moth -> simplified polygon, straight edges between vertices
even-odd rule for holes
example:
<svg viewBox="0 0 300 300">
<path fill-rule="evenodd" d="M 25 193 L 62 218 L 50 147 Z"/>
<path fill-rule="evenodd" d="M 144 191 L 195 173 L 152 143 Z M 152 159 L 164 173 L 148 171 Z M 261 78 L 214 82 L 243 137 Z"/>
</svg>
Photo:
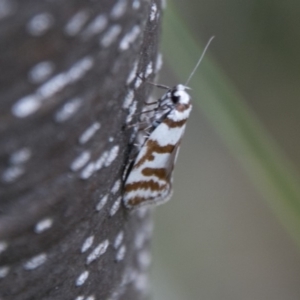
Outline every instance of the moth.
<svg viewBox="0 0 300 300">
<path fill-rule="evenodd" d="M 201 56 L 186 82 L 184 85 L 178 84 L 172 88 L 162 85 L 155 85 L 168 90 L 157 102 L 157 106 L 154 110 L 153 119 L 150 125 L 150 131 L 135 159 L 131 167 L 125 180 L 123 201 L 125 206 L 130 209 L 148 205 L 156 205 L 163 204 L 171 198 L 172 194 L 173 172 L 180 146 L 181 140 L 183 136 L 188 118 L 192 109 L 191 98 L 187 91 L 187 85 L 197 69 L 210 43 L 214 37 L 212 37 L 208 42 Z"/>
</svg>

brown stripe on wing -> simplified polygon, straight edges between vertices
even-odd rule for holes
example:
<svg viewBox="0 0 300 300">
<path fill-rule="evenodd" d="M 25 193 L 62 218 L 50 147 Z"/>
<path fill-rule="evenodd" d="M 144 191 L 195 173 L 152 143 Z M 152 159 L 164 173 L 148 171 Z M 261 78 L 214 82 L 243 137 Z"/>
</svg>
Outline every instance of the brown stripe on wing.
<svg viewBox="0 0 300 300">
<path fill-rule="evenodd" d="M 175 108 L 177 110 L 180 112 L 183 112 L 191 107 L 191 104 L 186 104 L 178 103 Z"/>
<path fill-rule="evenodd" d="M 174 151 L 172 152 L 170 156 L 170 161 L 173 163 L 168 164 L 166 169 L 167 175 L 167 180 L 170 181 L 172 176 L 173 171 L 175 166 L 177 155 L 179 151 L 181 142 L 181 139 L 176 143 Z"/>
<path fill-rule="evenodd" d="M 173 121 L 172 119 L 166 118 L 162 123 L 166 124 L 169 128 L 177 128 L 181 127 L 186 123 L 187 119 L 184 119 L 180 121 Z"/>
<path fill-rule="evenodd" d="M 149 200 L 154 200 L 155 202 L 155 198 L 148 198 L 137 196 L 134 197 L 128 200 L 127 204 L 131 206 L 136 206 L 142 203 L 143 202 L 149 202 Z M 169 196 L 164 197 L 166 198 Z M 170 194 L 169 192 L 168 196 Z"/>
<path fill-rule="evenodd" d="M 136 196 L 136 197 L 133 198 L 128 201 L 128 204 L 134 206 L 139 204 L 145 201 L 147 201 L 147 199 L 144 199 L 146 198 Z"/>
<path fill-rule="evenodd" d="M 132 183 L 126 184 L 125 187 L 125 191 L 126 193 L 142 189 L 149 189 L 153 191 L 157 191 L 164 190 L 167 186 L 167 184 L 165 184 L 161 185 L 153 180 L 148 180 L 150 181 L 139 181 Z"/>
<path fill-rule="evenodd" d="M 137 168 L 144 164 L 145 161 L 149 160 L 153 161 L 154 157 L 152 153 L 157 153 L 161 154 L 168 153 L 172 153 L 176 145 L 169 144 L 165 146 L 163 146 L 159 145 L 157 141 L 153 140 L 148 140 L 146 143 L 145 148 L 146 146 L 147 150 L 144 156 L 135 164 L 134 168 Z"/>
<path fill-rule="evenodd" d="M 167 172 L 165 168 L 145 168 L 142 170 L 142 174 L 145 176 L 154 176 L 162 180 L 168 181 L 167 178 Z"/>
</svg>

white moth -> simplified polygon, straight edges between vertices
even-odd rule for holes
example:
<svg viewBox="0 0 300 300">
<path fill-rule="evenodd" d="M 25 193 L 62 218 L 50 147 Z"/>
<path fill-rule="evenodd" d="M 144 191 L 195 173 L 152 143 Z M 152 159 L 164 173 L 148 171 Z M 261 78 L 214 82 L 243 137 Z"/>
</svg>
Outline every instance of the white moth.
<svg viewBox="0 0 300 300">
<path fill-rule="evenodd" d="M 149 136 L 145 140 L 131 167 L 125 180 L 123 201 L 125 206 L 130 209 L 146 205 L 161 204 L 169 200 L 172 195 L 172 185 L 173 179 L 172 175 L 178 154 L 181 140 L 185 131 L 186 123 L 192 109 L 191 101 L 191 97 L 186 91 L 188 83 L 198 67 L 210 43 L 214 37 L 212 37 L 208 42 L 203 52 L 194 69 L 191 73 L 185 85 L 179 84 L 172 88 L 160 85 L 156 86 L 169 90 L 158 100 L 154 113 Z"/>
</svg>

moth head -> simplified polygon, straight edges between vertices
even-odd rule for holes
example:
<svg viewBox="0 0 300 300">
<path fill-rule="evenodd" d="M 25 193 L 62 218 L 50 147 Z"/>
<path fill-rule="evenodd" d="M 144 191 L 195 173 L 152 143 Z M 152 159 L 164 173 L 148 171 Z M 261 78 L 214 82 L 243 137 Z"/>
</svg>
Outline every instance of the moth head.
<svg viewBox="0 0 300 300">
<path fill-rule="evenodd" d="M 171 98 L 174 104 L 180 103 L 181 104 L 188 104 L 190 101 L 190 96 L 185 90 L 190 88 L 184 85 L 180 84 L 178 85 L 176 85 L 172 90 L 171 94 Z"/>
</svg>

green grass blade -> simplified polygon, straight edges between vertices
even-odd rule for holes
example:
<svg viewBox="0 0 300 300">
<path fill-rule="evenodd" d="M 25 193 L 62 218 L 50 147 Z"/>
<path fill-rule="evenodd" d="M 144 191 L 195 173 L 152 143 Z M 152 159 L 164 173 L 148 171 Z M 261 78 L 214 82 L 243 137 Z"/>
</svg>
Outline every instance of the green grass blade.
<svg viewBox="0 0 300 300">
<path fill-rule="evenodd" d="M 189 85 L 193 88 L 193 100 L 212 123 L 232 153 L 236 157 L 275 213 L 296 242 L 300 247 L 300 183 L 299 176 L 288 159 L 283 155 L 278 146 L 266 132 L 251 110 L 226 77 L 207 54 L 198 71 L 194 76 Z M 166 60 L 178 76 L 184 82 L 193 68 L 203 49 L 195 40 L 181 18 L 175 11 L 170 2 L 164 20 L 164 38 L 163 48 Z"/>
</svg>

